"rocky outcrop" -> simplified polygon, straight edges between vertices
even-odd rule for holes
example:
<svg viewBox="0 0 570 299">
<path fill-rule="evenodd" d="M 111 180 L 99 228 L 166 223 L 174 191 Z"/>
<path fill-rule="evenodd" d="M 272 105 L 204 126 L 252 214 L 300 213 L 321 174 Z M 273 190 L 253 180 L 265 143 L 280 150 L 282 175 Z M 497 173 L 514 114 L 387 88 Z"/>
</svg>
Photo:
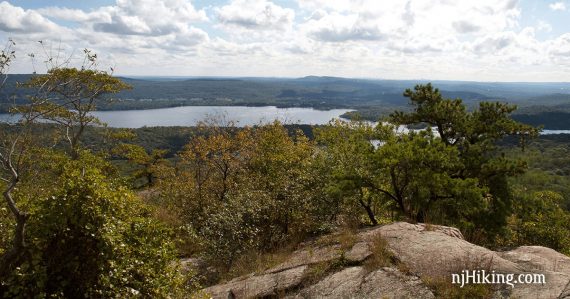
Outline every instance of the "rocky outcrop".
<svg viewBox="0 0 570 299">
<path fill-rule="evenodd" d="M 252 275 L 235 279 L 225 284 L 211 287 L 205 290 L 205 292 L 215 298 L 248 298 L 283 295 L 285 291 L 301 283 L 303 275 L 307 269 L 306 265 L 272 273 L 261 275 Z"/>
<path fill-rule="evenodd" d="M 513 297 L 522 298 L 570 298 L 570 257 L 557 252 L 549 248 L 538 246 L 523 246 L 514 250 L 506 252 L 499 253 L 501 257 L 517 264 L 524 272 L 545 274 L 545 279 L 546 283 L 543 285 L 525 284 L 516 286 L 512 292 Z"/>
<path fill-rule="evenodd" d="M 295 295 L 287 298 L 304 298 L 387 298 L 434 298 L 433 293 L 423 284 L 419 278 L 406 275 L 394 268 L 385 267 L 371 272 L 362 267 L 349 267 L 328 276 L 314 285 L 302 290 Z"/>
<path fill-rule="evenodd" d="M 549 271 L 560 272 L 570 274 L 570 257 L 557 252 L 554 250 L 549 248 L 538 246 L 523 246 L 511 251 L 499 253 L 501 257 L 517 264 L 529 271 L 535 270 L 542 271 Z"/>
<path fill-rule="evenodd" d="M 450 281 L 453 273 L 459 274 L 463 270 L 485 270 L 491 272 L 519 275 L 527 273 L 544 274 L 546 279 L 545 284 L 494 285 L 495 298 L 570 298 L 570 258 L 551 249 L 537 246 L 524 246 L 508 252 L 495 252 L 465 241 L 460 231 L 449 227 L 399 222 L 391 224 L 359 231 L 351 244 L 341 244 L 335 241 L 335 236 L 327 236 L 328 241 L 316 240 L 305 244 L 295 251 L 282 263 L 263 272 L 237 278 L 225 283 L 203 289 L 213 298 L 248 298 L 265 297 L 308 298 L 435 298 L 433 291 L 422 280 L 438 278 Z M 392 265 L 374 265 L 374 256 L 389 251 Z M 379 244 L 385 248 L 378 248 Z"/>
<path fill-rule="evenodd" d="M 507 273 L 514 273 L 521 270 L 516 264 L 500 257 L 498 253 L 465 241 L 458 230 L 446 227 L 430 226 L 429 230 L 423 225 L 417 225 L 400 222 L 363 232 L 358 236 L 362 239 L 370 241 L 380 236 L 388 242 L 391 250 L 397 259 L 404 264 L 416 275 L 433 277 L 442 276 L 449 276 L 453 273 L 459 273 L 464 269 L 484 269 L 500 271 Z"/>
</svg>

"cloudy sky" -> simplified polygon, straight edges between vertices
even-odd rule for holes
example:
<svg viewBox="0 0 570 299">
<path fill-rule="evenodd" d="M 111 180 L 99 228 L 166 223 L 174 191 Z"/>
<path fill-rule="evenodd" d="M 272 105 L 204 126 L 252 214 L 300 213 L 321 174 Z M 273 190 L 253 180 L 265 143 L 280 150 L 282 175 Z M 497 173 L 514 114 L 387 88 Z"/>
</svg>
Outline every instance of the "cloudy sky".
<svg viewBox="0 0 570 299">
<path fill-rule="evenodd" d="M 31 72 L 32 64 L 27 54 L 33 51 L 38 58 L 47 53 L 63 52 L 78 58 L 83 48 L 91 49 L 99 55 L 101 68 L 113 66 L 117 75 L 216 76 L 251 76 L 296 77 L 311 75 L 396 79 L 439 79 L 485 81 L 570 81 L 570 1 L 490 0 L 465 1 L 441 0 L 195 0 L 11 0 L 0 2 L 0 41 L 15 40 L 18 59 L 11 69 L 13 73 Z M 44 50 L 39 46 L 38 40 L 44 41 Z"/>
</svg>

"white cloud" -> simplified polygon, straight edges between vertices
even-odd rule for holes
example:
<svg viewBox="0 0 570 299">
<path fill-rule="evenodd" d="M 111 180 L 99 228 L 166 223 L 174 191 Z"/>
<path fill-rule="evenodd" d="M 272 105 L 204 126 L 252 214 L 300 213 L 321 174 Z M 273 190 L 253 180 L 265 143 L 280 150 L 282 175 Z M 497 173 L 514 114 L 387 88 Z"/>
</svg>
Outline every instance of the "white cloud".
<svg viewBox="0 0 570 299">
<path fill-rule="evenodd" d="M 566 33 L 557 38 L 549 43 L 548 48 L 548 52 L 554 59 L 559 60 L 565 60 L 570 66 L 570 33 Z"/>
<path fill-rule="evenodd" d="M 337 1 L 335 5 L 325 5 L 328 12 L 323 16 L 324 12 L 316 10 L 311 14 L 319 17 L 312 17 L 303 24 L 306 33 L 312 37 L 322 40 L 336 41 L 363 40 L 382 40 L 390 36 L 394 39 L 408 39 L 412 37 L 423 38 L 427 40 L 444 36 L 453 36 L 467 33 L 484 35 L 512 28 L 517 25 L 520 12 L 514 0 L 483 0 L 475 2 L 467 1 L 447 1 L 443 0 L 426 2 L 389 0 L 380 2 L 370 0 L 352 1 L 349 6 L 343 1 Z M 310 8 L 317 6 L 320 0 L 299 1 L 300 6 Z"/>
<path fill-rule="evenodd" d="M 40 57 L 45 51 L 38 47 L 37 40 L 43 40 L 49 56 L 63 56 L 78 53 L 78 49 L 89 48 L 100 54 L 100 57 L 108 57 L 119 63 L 125 63 L 128 67 L 156 63 L 165 63 L 174 56 L 183 53 L 189 56 L 198 56 L 198 47 L 209 41 L 209 36 L 205 31 L 196 27 L 197 23 L 209 21 L 204 11 L 195 9 L 189 0 L 166 0 L 162 1 L 146 0 L 117 0 L 115 5 L 101 7 L 88 11 L 58 7 L 46 7 L 35 10 L 25 10 L 5 2 L 0 2 L 0 31 L 4 31 L 17 42 L 19 52 L 25 53 L 34 52 Z M 75 25 L 67 27 L 53 23 L 59 20 L 76 22 Z"/>
<path fill-rule="evenodd" d="M 222 56 L 238 56 L 236 57 L 245 56 L 252 56 L 261 55 L 267 52 L 266 48 L 264 43 L 251 43 L 245 44 L 232 42 L 219 38 L 217 38 L 208 46 L 212 51 Z"/>
<path fill-rule="evenodd" d="M 350 11 L 354 7 L 361 1 L 341 0 L 297 0 L 297 3 L 302 9 L 311 10 L 321 9 L 337 11 Z"/>
<path fill-rule="evenodd" d="M 209 37 L 207 33 L 203 30 L 192 27 L 184 30 L 177 34 L 170 34 L 170 40 L 163 46 L 170 47 L 174 47 L 182 50 L 199 45 L 208 41 Z"/>
<path fill-rule="evenodd" d="M 114 5 L 85 10 L 48 6 L 38 9 L 23 9 L 5 1 L 0 3 L 0 37 L 13 37 L 26 54 L 37 40 L 60 42 L 65 50 L 89 48 L 116 64 L 120 73 L 177 75 L 296 76 L 314 75 L 475 80 L 530 80 L 567 77 L 570 69 L 570 33 L 560 34 L 560 29 L 544 21 L 529 20 L 528 11 L 523 14 L 517 0 L 450 1 L 446 0 L 423 1 L 413 0 L 297 0 L 297 6 L 269 0 L 228 0 L 223 4 L 198 10 L 190 0 L 117 0 Z M 521 24 L 532 23 L 536 26 L 523 28 Z"/>
<path fill-rule="evenodd" d="M 63 7 L 46 7 L 44 8 L 37 9 L 37 12 L 42 15 L 51 18 L 68 21 L 81 22 L 90 22 L 95 21 L 110 20 L 110 16 L 106 12 L 99 10 L 89 13 L 84 12 L 83 10 L 75 9 L 71 9 Z"/>
<path fill-rule="evenodd" d="M 4 1 L 0 3 L 0 31 L 10 32 L 29 33 L 57 31 L 59 26 L 47 19 L 37 12 L 33 10 L 25 10 L 19 7 L 11 5 L 10 3 Z"/>
<path fill-rule="evenodd" d="M 478 54 L 496 54 L 500 51 L 508 47 L 515 42 L 516 36 L 513 32 L 501 32 L 496 34 L 491 35 L 480 38 L 474 41 L 471 46 L 473 51 Z"/>
<path fill-rule="evenodd" d="M 323 16 L 316 20 L 310 20 L 304 25 L 307 29 L 307 33 L 311 38 L 322 41 L 329 42 L 362 41 L 367 41 L 379 40 L 385 37 L 378 26 L 372 22 L 369 22 L 355 14 L 351 15 L 343 15 L 336 13 Z"/>
<path fill-rule="evenodd" d="M 417 38 L 411 38 L 403 40 L 394 40 L 387 43 L 386 48 L 396 53 L 413 54 L 423 54 L 432 55 L 436 54 L 440 52 L 444 52 L 448 46 L 453 45 L 453 41 L 444 39 L 433 40 L 428 42 L 428 41 Z"/>
<path fill-rule="evenodd" d="M 234 26 L 239 28 L 265 30 L 280 29 L 287 29 L 292 25 L 295 15 L 294 11 L 288 8 L 284 8 L 266 0 L 232 0 L 229 4 L 218 8 L 215 10 L 217 18 L 223 25 Z"/>
<path fill-rule="evenodd" d="M 477 32 L 480 28 L 479 26 L 468 21 L 464 20 L 460 20 L 452 23 L 453 28 L 459 33 L 468 33 Z"/>
<path fill-rule="evenodd" d="M 556 2 L 549 4 L 549 8 L 554 11 L 564 11 L 566 10 L 566 6 L 564 2 L 560 1 L 561 2 Z"/>
<path fill-rule="evenodd" d="M 168 0 L 164 1 L 144 0 L 117 0 L 115 6 L 101 8 L 95 13 L 101 13 L 106 15 L 103 19 L 93 23 L 94 30 L 99 31 L 119 34 L 146 35 L 165 35 L 182 31 L 188 28 L 188 24 L 193 22 L 208 20 L 204 11 L 197 11 L 189 1 L 185 0 Z"/>
<path fill-rule="evenodd" d="M 196 10 L 190 1 L 186 0 L 167 0 L 163 1 L 147 0 L 117 0 L 115 6 L 104 6 L 89 12 L 77 9 L 71 9 L 63 7 L 47 7 L 36 10 L 37 12 L 45 16 L 56 19 L 69 21 L 80 22 L 85 26 L 89 26 L 95 31 L 104 32 L 122 35 L 167 35 L 173 33 L 182 32 L 190 28 L 189 24 L 208 20 L 206 13 L 202 10 Z"/>
</svg>

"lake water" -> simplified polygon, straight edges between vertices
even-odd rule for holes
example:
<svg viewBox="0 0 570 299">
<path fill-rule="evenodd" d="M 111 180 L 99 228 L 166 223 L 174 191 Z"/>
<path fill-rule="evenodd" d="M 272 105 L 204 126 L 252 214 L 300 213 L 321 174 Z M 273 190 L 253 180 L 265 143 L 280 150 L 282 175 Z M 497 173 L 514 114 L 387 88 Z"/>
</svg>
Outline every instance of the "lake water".
<svg viewBox="0 0 570 299">
<path fill-rule="evenodd" d="M 339 118 L 342 114 L 354 110 L 346 109 L 318 110 L 311 108 L 278 108 L 274 106 L 255 107 L 233 106 L 185 106 L 181 107 L 141 110 L 107 111 L 95 111 L 93 114 L 111 127 L 130 128 L 134 128 L 160 126 L 192 126 L 196 125 L 201 121 L 212 119 L 218 119 L 222 124 L 232 121 L 238 126 L 252 125 L 271 122 L 277 120 L 289 124 L 325 124 L 334 118 Z M 543 130 L 542 134 L 546 135 L 551 134 L 570 134 L 570 130 Z M 14 118 L 4 114 L 0 114 L 0 121 L 6 121 Z"/>
<path fill-rule="evenodd" d="M 540 133 L 543 135 L 547 135 L 562 134 L 570 134 L 570 130 L 544 130 Z"/>
<path fill-rule="evenodd" d="M 255 107 L 233 106 L 185 106 L 181 107 L 141 110 L 107 111 L 96 111 L 92 113 L 103 122 L 107 123 L 109 127 L 134 128 L 160 126 L 196 126 L 199 122 L 211 119 L 217 120 L 222 124 L 232 121 L 237 126 L 242 126 L 273 122 L 275 119 L 287 124 L 327 124 L 331 119 L 336 118 L 345 113 L 354 110 L 346 109 L 318 110 L 310 108 L 278 108 L 274 106 Z M 0 114 L 0 121 L 6 121 L 10 116 Z"/>
</svg>

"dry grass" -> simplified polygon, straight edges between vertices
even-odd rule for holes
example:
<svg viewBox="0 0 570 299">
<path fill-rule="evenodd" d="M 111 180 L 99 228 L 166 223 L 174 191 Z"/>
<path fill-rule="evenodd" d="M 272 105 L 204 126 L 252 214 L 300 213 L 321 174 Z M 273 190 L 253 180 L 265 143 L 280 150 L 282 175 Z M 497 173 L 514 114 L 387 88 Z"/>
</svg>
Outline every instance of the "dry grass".
<svg viewBox="0 0 570 299">
<path fill-rule="evenodd" d="M 357 231 L 349 228 L 345 228 L 334 234 L 325 236 L 318 239 L 315 243 L 316 246 L 320 246 L 339 245 L 342 250 L 348 250 L 354 246 L 358 242 Z"/>
<path fill-rule="evenodd" d="M 409 275 L 414 275 L 413 271 L 409 268 L 409 266 L 402 262 L 398 261 L 396 264 L 397 267 L 400 272 Z"/>
<path fill-rule="evenodd" d="M 425 231 L 436 231 L 436 227 L 430 223 L 425 223 L 424 227 Z"/>
<path fill-rule="evenodd" d="M 347 265 L 344 259 L 340 258 L 334 260 L 322 262 L 310 265 L 306 273 L 302 283 L 302 287 L 312 285 L 320 281 L 327 276 L 341 269 Z"/>
<path fill-rule="evenodd" d="M 349 250 L 350 249 L 355 245 L 358 240 L 357 234 L 355 231 L 346 229 L 346 230 L 341 231 L 337 237 L 338 244 L 340 245 L 341 249 L 345 250 Z"/>
<path fill-rule="evenodd" d="M 441 273 L 435 272 L 430 275 L 424 274 L 421 278 L 426 285 L 433 290 L 437 298 L 450 299 L 472 299 L 479 299 L 492 298 L 496 290 L 497 285 L 487 284 L 466 284 L 462 287 L 458 284 L 452 284 L 452 276 L 448 273 Z M 488 273 L 492 272 L 493 259 L 480 256 L 475 256 L 467 255 L 466 257 L 453 260 L 446 268 L 452 273 L 460 274 L 464 270 L 484 270 Z"/>
<path fill-rule="evenodd" d="M 263 272 L 282 263 L 290 256 L 293 251 L 293 248 L 284 248 L 278 251 L 267 253 L 262 253 L 254 251 L 241 255 L 238 259 L 236 259 L 230 268 L 222 277 L 223 280 L 229 280 L 233 278 L 252 273 L 258 274 Z"/>
<path fill-rule="evenodd" d="M 490 240 L 487 238 L 485 233 L 481 230 L 470 230 L 468 231 L 462 232 L 466 241 L 475 244 L 489 248 L 489 246 L 493 244 L 489 244 L 489 240 L 490 241 L 494 243 L 496 241 L 494 240 Z"/>
<path fill-rule="evenodd" d="M 364 266 L 368 271 L 372 271 L 380 268 L 389 266 L 393 264 L 394 260 L 394 256 L 392 252 L 389 248 L 388 242 L 380 235 L 377 235 L 373 240 L 370 245 L 371 245 L 370 249 L 373 254 L 364 262 Z"/>
<path fill-rule="evenodd" d="M 443 278 L 424 278 L 423 280 L 426 285 L 434 291 L 436 298 L 447 299 L 483 299 L 492 298 L 494 293 L 492 285 L 478 284 L 473 284 L 465 285 L 462 289 L 459 285 L 451 283 L 451 278 Z"/>
</svg>

